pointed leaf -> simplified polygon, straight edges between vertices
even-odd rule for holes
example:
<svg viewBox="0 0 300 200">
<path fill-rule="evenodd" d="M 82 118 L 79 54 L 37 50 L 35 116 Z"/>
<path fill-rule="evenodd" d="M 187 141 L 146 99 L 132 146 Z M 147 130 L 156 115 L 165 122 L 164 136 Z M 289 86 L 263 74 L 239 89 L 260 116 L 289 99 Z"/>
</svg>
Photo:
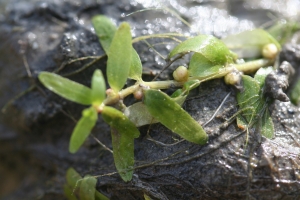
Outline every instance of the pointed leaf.
<svg viewBox="0 0 300 200">
<path fill-rule="evenodd" d="M 113 153 L 115 165 L 121 177 L 125 181 L 130 181 L 132 178 L 134 163 L 134 138 L 137 138 L 139 135 L 139 131 L 135 126 L 123 113 L 116 109 L 108 106 L 105 106 L 102 112 L 102 116 L 105 122 L 109 124 L 111 127 L 112 139 Z"/>
<path fill-rule="evenodd" d="M 116 92 L 120 91 L 123 87 L 125 84 L 128 77 L 131 64 L 132 51 L 131 36 L 130 28 L 129 24 L 125 22 L 121 24 L 119 28 L 115 34 L 109 49 L 108 55 L 107 68 L 107 74 L 108 82 L 112 89 Z"/>
<path fill-rule="evenodd" d="M 267 32 L 271 34 L 281 45 L 285 44 L 287 40 L 291 38 L 294 33 L 300 29 L 300 26 L 298 22 L 292 21 L 281 20 L 271 27 L 267 29 Z"/>
<path fill-rule="evenodd" d="M 267 109 L 264 114 L 261 120 L 262 120 L 261 122 L 261 126 L 260 128 L 261 134 L 267 138 L 272 139 L 274 136 L 274 125 L 268 109 Z"/>
<path fill-rule="evenodd" d="M 161 123 L 172 131 L 178 134 L 185 139 L 192 142 L 199 144 L 204 144 L 207 142 L 208 136 L 200 125 L 185 111 L 175 102 L 170 97 L 163 93 L 157 90 L 150 90 L 145 91 L 145 97 L 144 102 L 147 108 L 151 115 L 155 117 Z"/>
<path fill-rule="evenodd" d="M 40 81 L 46 88 L 59 95 L 71 101 L 81 104 L 85 105 L 89 105 L 92 103 L 91 98 L 91 89 L 83 85 L 70 80 L 62 77 L 56 74 L 48 72 L 41 72 L 38 77 Z"/>
<path fill-rule="evenodd" d="M 273 67 L 269 66 L 271 67 L 261 68 L 255 73 L 254 79 L 259 83 L 260 88 L 262 88 L 265 82 L 265 79 L 267 75 L 273 71 L 274 71 Z"/>
<path fill-rule="evenodd" d="M 81 118 L 78 122 L 76 126 L 73 131 L 70 141 L 69 150 L 71 153 L 75 153 L 79 149 L 86 139 L 90 133 L 92 129 L 95 125 L 98 117 L 97 114 L 96 110 L 92 107 L 86 109 L 82 112 L 82 116 Z"/>
<path fill-rule="evenodd" d="M 72 187 L 75 188 L 75 186 L 79 184 L 81 182 L 76 182 L 82 178 L 78 172 L 73 168 L 69 168 L 67 171 L 66 176 L 67 184 Z"/>
<path fill-rule="evenodd" d="M 95 189 L 97 181 L 96 178 L 87 175 L 81 180 L 80 189 L 79 195 L 80 199 L 89 200 L 94 200 L 95 198 L 95 193 L 96 189 Z"/>
<path fill-rule="evenodd" d="M 209 64 L 210 62 L 213 66 L 216 65 L 224 65 L 229 63 L 233 63 L 236 57 L 226 46 L 223 42 L 216 38 L 212 36 L 208 35 L 201 35 L 194 37 L 187 40 L 181 43 L 173 49 L 169 55 L 169 59 L 170 58 L 180 53 L 186 53 L 191 51 L 194 52 L 201 54 L 202 56 L 206 58 L 203 62 L 204 62 L 203 66 L 211 65 Z"/>
<path fill-rule="evenodd" d="M 147 109 L 147 108 L 144 103 L 140 102 L 138 102 L 126 108 L 125 107 L 124 113 L 129 119 L 130 121 L 134 123 L 136 127 L 138 127 L 149 124 L 157 123 L 157 122 L 149 112 Z"/>
<path fill-rule="evenodd" d="M 246 75 L 242 75 L 243 79 L 244 90 L 241 92 L 237 93 L 237 99 L 240 109 L 245 109 L 242 113 L 242 115 L 246 120 L 248 124 L 256 117 L 257 113 L 262 107 L 263 102 L 262 101 L 260 96 L 259 95 L 260 91 L 260 87 L 258 82 L 251 77 Z M 253 109 L 248 109 L 249 107 L 253 107 Z"/>
<path fill-rule="evenodd" d="M 95 193 L 95 200 L 108 200 L 110 199 L 101 193 L 97 191 Z"/>
<path fill-rule="evenodd" d="M 67 183 L 64 186 L 64 193 L 68 200 L 76 200 L 78 199 L 76 195 L 78 194 L 79 189 L 81 181 L 78 181 L 82 179 L 82 178 L 73 168 L 69 168 L 66 173 L 66 179 Z"/>
<path fill-rule="evenodd" d="M 291 94 L 290 92 L 290 97 L 293 104 L 298 105 L 300 101 L 300 80 L 298 80 L 292 89 Z"/>
<path fill-rule="evenodd" d="M 267 32 L 261 29 L 254 29 L 256 30 L 245 31 L 235 35 L 230 35 L 227 37 L 222 39 L 222 41 L 226 44 L 228 48 L 236 53 L 239 57 L 244 58 L 253 58 L 260 57 L 262 52 L 262 49 L 264 45 L 272 43 L 276 45 L 278 49 L 281 49 L 280 44 Z"/>
<path fill-rule="evenodd" d="M 105 81 L 103 75 L 101 71 L 97 69 L 94 73 L 92 79 L 92 87 L 91 85 L 92 91 L 92 101 L 93 105 L 100 105 L 103 101 L 105 99 L 106 93 L 105 94 L 106 88 Z"/>
<path fill-rule="evenodd" d="M 107 54 L 108 54 L 109 48 L 114 36 L 117 29 L 117 27 L 113 24 L 111 20 L 105 16 L 102 15 L 98 15 L 92 18 L 92 23 L 94 27 L 96 33 L 102 46 L 102 47 L 106 53 Z"/>
<path fill-rule="evenodd" d="M 78 200 L 75 194 L 74 195 L 74 190 L 69 185 L 65 184 L 64 183 L 63 189 L 65 197 L 69 200 Z"/>
<path fill-rule="evenodd" d="M 131 65 L 128 78 L 136 80 L 141 80 L 142 74 L 142 64 L 139 56 L 134 48 L 132 48 L 132 50 Z"/>
</svg>

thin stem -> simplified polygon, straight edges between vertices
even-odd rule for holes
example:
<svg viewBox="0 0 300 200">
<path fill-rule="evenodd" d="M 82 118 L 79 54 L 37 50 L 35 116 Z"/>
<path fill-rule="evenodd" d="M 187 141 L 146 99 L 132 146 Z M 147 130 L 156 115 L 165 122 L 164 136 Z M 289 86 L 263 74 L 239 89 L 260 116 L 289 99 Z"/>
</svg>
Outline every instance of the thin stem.
<svg viewBox="0 0 300 200">
<path fill-rule="evenodd" d="M 166 89 L 170 88 L 184 86 L 182 85 L 186 82 L 180 82 L 173 80 L 169 80 L 165 81 L 155 81 L 149 82 L 137 81 L 137 83 L 120 91 L 117 93 L 110 95 L 105 99 L 103 103 L 104 105 L 108 105 L 115 104 L 115 103 L 142 88 L 142 89 L 146 88 L 157 89 Z M 260 68 L 265 66 L 270 63 L 270 61 L 265 59 L 258 59 L 260 60 L 256 60 L 241 64 L 234 64 L 227 67 L 222 68 L 219 72 L 205 77 L 191 77 L 187 80 L 198 80 L 201 82 L 199 83 L 206 81 L 223 77 L 227 74 L 233 71 L 234 69 L 235 68 L 242 72 L 247 73 L 254 71 L 255 71 Z"/>
<path fill-rule="evenodd" d="M 254 73 L 256 71 L 260 68 L 268 65 L 272 63 L 270 60 L 264 59 L 257 59 L 259 60 L 250 61 L 245 63 L 239 64 L 234 64 L 233 66 L 238 70 L 243 72 L 247 74 Z"/>
</svg>

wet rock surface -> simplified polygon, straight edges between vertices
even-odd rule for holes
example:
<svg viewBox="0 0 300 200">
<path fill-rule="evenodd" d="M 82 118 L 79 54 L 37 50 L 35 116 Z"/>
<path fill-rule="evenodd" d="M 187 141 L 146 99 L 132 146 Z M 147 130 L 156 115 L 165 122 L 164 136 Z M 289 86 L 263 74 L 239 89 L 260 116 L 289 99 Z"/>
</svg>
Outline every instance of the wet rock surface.
<svg viewBox="0 0 300 200">
<path fill-rule="evenodd" d="M 70 60 L 81 57 L 102 55 L 103 51 L 93 30 L 90 20 L 93 15 L 102 14 L 109 16 L 118 23 L 125 20 L 131 22 L 133 36 L 164 32 L 177 32 L 190 35 L 198 32 L 215 35 L 219 37 L 258 26 L 267 21 L 266 10 L 282 16 L 291 17 L 285 10 L 280 11 L 271 6 L 269 10 L 259 3 L 255 4 L 251 1 L 227 1 L 219 2 L 197 1 L 167 1 L 163 3 L 175 10 L 193 26 L 189 29 L 172 14 L 156 10 L 142 12 L 123 17 L 127 14 L 140 9 L 158 6 L 156 1 L 78 1 L 30 1 L 17 3 L 13 2 L 6 5 L 6 11 L 0 17 L 1 22 L 0 29 L 0 71 L 0 107 L 22 92 L 29 90 L 11 103 L 0 117 L 0 171 L 3 199 L 64 199 L 62 188 L 65 181 L 66 168 L 73 167 L 82 175 L 99 175 L 97 189 L 111 199 L 143 199 L 144 193 L 155 199 L 297 199 L 300 195 L 300 123 L 300 109 L 287 102 L 276 101 L 270 107 L 277 136 L 271 140 L 261 137 L 257 131 L 251 129 L 248 135 L 237 128 L 234 121 L 225 128 L 222 124 L 238 110 L 234 91 L 221 80 L 208 81 L 193 91 L 183 106 L 200 124 L 204 124 L 214 113 L 228 92 L 233 91 L 214 120 L 204 127 L 210 136 L 207 145 L 199 146 L 185 141 L 171 146 L 180 138 L 160 124 L 140 128 L 142 134 L 135 142 L 136 168 L 132 182 L 124 183 L 117 174 L 104 175 L 115 171 L 111 154 L 105 150 L 90 136 L 78 153 L 68 154 L 68 146 L 70 135 L 83 107 L 65 100 L 43 88 L 36 78 L 40 71 L 56 71 L 63 76 L 80 69 L 91 60 L 83 60 L 65 65 Z M 145 72 L 149 74 L 159 71 L 166 62 L 152 51 L 144 43 L 139 43 L 134 46 L 140 54 Z M 282 61 L 287 60 L 296 70 L 297 77 L 299 73 L 299 40 L 294 39 L 284 47 L 280 57 Z M 92 73 L 97 67 L 105 72 L 105 59 L 101 59 L 79 73 L 68 77 L 89 86 Z M 93 132 L 94 136 L 110 148 L 111 144 L 109 127 L 100 118 Z M 174 44 L 166 44 L 156 47 L 165 56 Z M 171 69 L 161 74 L 160 79 L 170 78 Z M 165 144 L 164 145 L 148 140 L 148 131 L 151 138 Z M 152 75 L 147 75 L 144 79 L 151 79 Z"/>
</svg>

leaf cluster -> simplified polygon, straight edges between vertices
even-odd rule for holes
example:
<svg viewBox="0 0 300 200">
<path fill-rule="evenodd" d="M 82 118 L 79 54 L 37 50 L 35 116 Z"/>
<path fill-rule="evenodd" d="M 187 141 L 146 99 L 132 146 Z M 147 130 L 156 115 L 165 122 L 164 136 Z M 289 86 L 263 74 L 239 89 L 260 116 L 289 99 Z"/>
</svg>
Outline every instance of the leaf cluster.
<svg viewBox="0 0 300 200">
<path fill-rule="evenodd" d="M 273 37 L 261 29 L 245 32 L 238 35 L 221 40 L 209 35 L 199 35 L 183 41 L 170 52 L 168 59 L 172 61 L 177 54 L 182 55 L 188 53 L 193 53 L 188 68 L 182 66 L 174 71 L 174 80 L 146 82 L 142 80 L 142 64 L 138 54 L 132 45 L 132 39 L 129 23 L 123 22 L 117 27 L 104 15 L 95 16 L 92 20 L 96 33 L 103 48 L 108 57 L 106 75 L 109 87 L 107 90 L 103 73 L 98 69 L 93 74 L 90 88 L 53 73 L 45 72 L 40 72 L 39 79 L 45 87 L 57 94 L 71 101 L 88 106 L 83 112 L 72 133 L 68 150 L 72 153 L 77 152 L 91 132 L 96 123 L 100 114 L 105 122 L 111 127 L 111 132 L 114 162 L 118 173 L 124 181 L 131 181 L 134 169 L 134 139 L 140 135 L 137 127 L 159 122 L 184 139 L 193 143 L 203 145 L 207 143 L 208 136 L 200 124 L 196 121 L 181 107 L 190 91 L 198 86 L 203 82 L 211 79 L 220 78 L 237 71 L 239 76 L 241 72 L 255 71 L 260 68 L 273 63 L 275 58 L 264 58 L 243 63 L 237 63 L 237 58 L 245 55 L 244 50 L 253 52 L 252 58 L 262 57 L 261 50 L 265 45 L 272 43 L 280 50 L 280 46 Z M 254 78 L 243 74 L 244 90 L 237 95 L 238 103 L 242 111 L 238 118 L 238 125 L 248 127 L 258 121 L 261 125 L 261 133 L 268 138 L 273 136 L 274 129 L 270 115 L 266 105 L 266 100 L 262 95 L 261 90 L 264 84 L 264 78 L 272 68 L 260 69 Z M 127 107 L 122 103 L 124 98 L 131 94 L 143 100 Z M 174 86 L 180 87 L 170 97 L 161 90 Z M 89 185 L 93 185 L 95 180 L 87 176 L 81 184 L 83 189 Z M 128 78 L 137 81 L 133 86 L 125 87 Z M 258 120 L 259 115 L 263 115 L 262 119 Z"/>
</svg>

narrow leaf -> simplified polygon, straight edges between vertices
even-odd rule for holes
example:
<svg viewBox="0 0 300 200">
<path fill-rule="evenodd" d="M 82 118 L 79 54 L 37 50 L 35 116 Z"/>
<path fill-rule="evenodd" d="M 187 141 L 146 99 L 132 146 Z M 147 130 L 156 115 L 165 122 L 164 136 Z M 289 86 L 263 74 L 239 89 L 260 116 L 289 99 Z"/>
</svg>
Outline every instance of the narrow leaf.
<svg viewBox="0 0 300 200">
<path fill-rule="evenodd" d="M 74 191 L 69 185 L 65 184 L 64 183 L 63 189 L 65 197 L 69 200 L 78 200 L 74 193 Z"/>
<path fill-rule="evenodd" d="M 222 39 L 222 41 L 226 44 L 228 48 L 236 53 L 239 57 L 246 58 L 254 58 L 259 57 L 263 54 L 261 54 L 262 48 L 264 45 L 272 43 L 276 45 L 278 49 L 281 49 L 280 44 L 267 32 L 261 29 L 253 29 L 255 30 L 245 31 L 235 35 L 230 35 L 227 37 Z"/>
<path fill-rule="evenodd" d="M 62 77 L 56 74 L 48 72 L 41 72 L 38 77 L 40 81 L 46 88 L 59 95 L 71 101 L 81 104 L 85 105 L 89 105 L 92 103 L 91 98 L 91 89 L 83 85 L 70 80 Z"/>
<path fill-rule="evenodd" d="M 102 112 L 102 116 L 105 122 L 109 124 L 111 127 L 112 139 L 113 153 L 115 165 L 117 170 L 124 181 L 130 181 L 132 178 L 134 163 L 134 138 L 137 138 L 139 135 L 139 131 L 135 126 L 123 113 L 116 109 L 108 106 L 105 106 Z"/>
<path fill-rule="evenodd" d="M 92 23 L 94 27 L 96 33 L 102 46 L 102 47 L 106 53 L 107 55 L 108 53 L 109 48 L 114 36 L 117 29 L 117 27 L 113 24 L 111 20 L 105 16 L 101 15 L 98 15 L 92 18 Z"/>
<path fill-rule="evenodd" d="M 81 118 L 78 122 L 74 130 L 73 131 L 70 141 L 69 150 L 71 153 L 75 153 L 79 149 L 86 139 L 90 133 L 92 129 L 95 125 L 98 117 L 97 114 L 96 110 L 92 107 L 86 109 L 82 112 L 82 116 Z"/>
<path fill-rule="evenodd" d="M 82 178 L 74 168 L 69 168 L 67 171 L 66 176 L 67 184 L 72 187 L 75 188 L 76 184 L 77 185 L 81 183 L 77 181 L 80 180 Z"/>
<path fill-rule="evenodd" d="M 142 64 L 139 56 L 134 48 L 132 48 L 132 51 L 131 64 L 128 78 L 136 80 L 141 80 L 142 74 Z"/>
<path fill-rule="evenodd" d="M 291 38 L 294 33 L 300 29 L 300 26 L 298 22 L 292 21 L 281 20 L 271 27 L 267 29 L 267 32 L 271 34 L 281 45 L 285 44 L 287 40 Z"/>
<path fill-rule="evenodd" d="M 97 191 L 95 193 L 95 200 L 108 200 L 110 199 L 101 193 Z"/>
<path fill-rule="evenodd" d="M 97 69 L 94 73 L 92 79 L 92 87 L 91 85 L 92 91 L 92 101 L 93 105 L 100 105 L 103 101 L 105 99 L 106 93 L 105 94 L 106 88 L 105 81 L 103 75 L 101 71 Z"/>
<path fill-rule="evenodd" d="M 91 176 L 86 176 L 81 180 L 80 189 L 79 195 L 80 199 L 89 200 L 94 200 L 95 198 L 95 193 L 96 189 L 95 189 L 97 181 L 96 178 L 95 178 Z"/>
<path fill-rule="evenodd" d="M 261 126 L 260 128 L 261 134 L 267 138 L 272 139 L 274 136 L 274 125 L 268 109 L 267 108 L 261 120 Z"/>
<path fill-rule="evenodd" d="M 248 124 L 254 120 L 254 119 L 262 107 L 263 105 L 263 101 L 262 101 L 260 96 L 259 95 L 260 91 L 260 87 L 258 82 L 251 77 L 246 75 L 243 75 L 243 81 L 244 89 L 243 91 L 238 93 L 237 96 L 238 106 L 239 104 L 240 109 L 245 109 L 242 113 L 242 115 L 246 120 Z M 253 109 L 248 109 L 249 107 L 253 107 Z"/>
<path fill-rule="evenodd" d="M 120 91 L 123 87 L 125 84 L 129 74 L 131 63 L 132 52 L 131 35 L 130 28 L 129 24 L 125 22 L 121 24 L 119 28 L 115 34 L 108 52 L 107 70 L 107 74 L 108 82 L 112 89 L 116 92 Z"/>
<path fill-rule="evenodd" d="M 145 97 L 144 102 L 148 110 L 152 116 L 172 131 L 178 134 L 185 139 L 192 142 L 199 144 L 204 144 L 207 142 L 208 136 L 200 125 L 185 111 L 175 102 L 170 97 L 163 93 L 157 90 L 150 90 L 145 91 Z"/>
<path fill-rule="evenodd" d="M 79 189 L 81 181 L 78 181 L 82 179 L 82 178 L 73 168 L 69 168 L 66 173 L 66 179 L 67 183 L 64 186 L 64 193 L 68 200 L 76 200 L 78 199 L 76 195 L 78 194 Z"/>
<path fill-rule="evenodd" d="M 256 80 L 259 84 L 260 88 L 262 88 L 265 83 L 265 79 L 267 75 L 273 71 L 274 71 L 273 67 L 269 66 L 271 67 L 261 68 L 255 73 L 254 80 Z"/>
<path fill-rule="evenodd" d="M 290 92 L 290 97 L 293 104 L 298 105 L 300 101 L 300 80 L 298 80 L 292 89 L 291 94 Z"/>
<path fill-rule="evenodd" d="M 201 35 L 194 37 L 187 40 L 181 43 L 173 49 L 169 55 L 169 59 L 170 58 L 180 53 L 195 52 L 200 54 L 204 57 L 207 58 L 202 62 L 206 62 L 202 65 L 208 65 L 207 63 L 212 63 L 212 65 L 224 65 L 228 63 L 233 63 L 236 57 L 226 46 L 222 41 L 212 36 L 208 35 Z"/>
</svg>

